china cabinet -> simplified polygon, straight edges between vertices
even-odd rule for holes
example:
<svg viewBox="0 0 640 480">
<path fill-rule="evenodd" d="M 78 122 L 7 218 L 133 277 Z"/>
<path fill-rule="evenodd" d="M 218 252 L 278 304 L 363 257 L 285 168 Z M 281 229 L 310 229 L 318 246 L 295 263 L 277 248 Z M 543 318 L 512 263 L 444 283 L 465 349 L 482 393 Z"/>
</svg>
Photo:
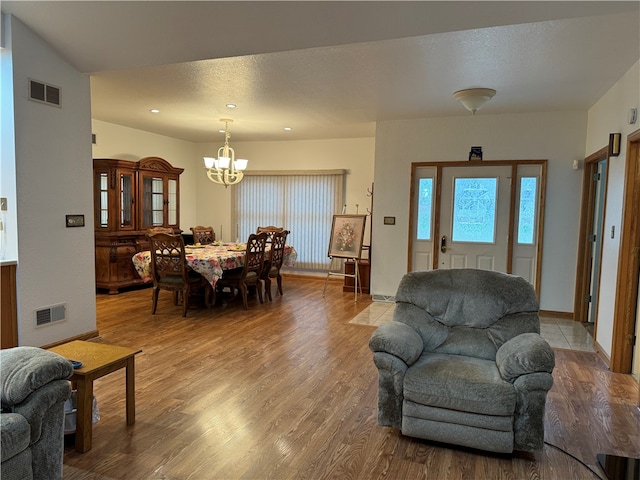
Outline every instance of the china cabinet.
<svg viewBox="0 0 640 480">
<path fill-rule="evenodd" d="M 118 289 L 143 283 L 134 269 L 131 258 L 137 252 L 148 248 L 147 229 L 159 226 L 170 227 L 179 233 L 179 178 L 184 169 L 174 167 L 164 159 L 157 157 L 146 157 L 136 162 L 116 159 L 94 159 L 94 199 L 96 288 L 108 289 L 110 293 L 118 293 Z"/>
</svg>

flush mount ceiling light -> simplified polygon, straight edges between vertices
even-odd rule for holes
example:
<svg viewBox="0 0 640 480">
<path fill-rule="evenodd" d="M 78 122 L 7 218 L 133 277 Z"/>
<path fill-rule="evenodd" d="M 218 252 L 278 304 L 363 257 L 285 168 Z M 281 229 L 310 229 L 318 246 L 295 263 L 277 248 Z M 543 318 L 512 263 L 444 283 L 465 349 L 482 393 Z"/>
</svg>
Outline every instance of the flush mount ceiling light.
<svg viewBox="0 0 640 480">
<path fill-rule="evenodd" d="M 477 111 L 485 105 L 496 94 L 496 90 L 487 88 L 472 88 L 457 91 L 453 94 L 454 98 L 460 102 L 464 107 L 475 115 Z"/>
<path fill-rule="evenodd" d="M 224 145 L 218 149 L 218 158 L 204 157 L 205 166 L 209 180 L 215 183 L 223 185 L 226 187 L 239 183 L 243 177 L 243 170 L 247 168 L 248 160 L 244 159 L 240 159 L 236 160 L 234 149 L 230 147 L 228 142 L 230 137 L 228 129 L 228 124 L 234 121 L 230 119 L 221 119 L 220 121 L 225 123 L 225 141 Z"/>
</svg>

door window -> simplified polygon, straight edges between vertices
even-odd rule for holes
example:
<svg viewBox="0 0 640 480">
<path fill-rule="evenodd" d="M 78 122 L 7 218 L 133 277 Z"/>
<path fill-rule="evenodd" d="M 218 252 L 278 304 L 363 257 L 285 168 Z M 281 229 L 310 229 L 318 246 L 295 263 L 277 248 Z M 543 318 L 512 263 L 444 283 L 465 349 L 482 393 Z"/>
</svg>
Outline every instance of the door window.
<svg viewBox="0 0 640 480">
<path fill-rule="evenodd" d="M 491 244 L 495 243 L 497 184 L 497 178 L 454 178 L 454 195 L 452 241 L 457 242 L 487 243 Z"/>
<path fill-rule="evenodd" d="M 418 209 L 417 236 L 417 240 L 431 240 L 432 208 L 433 210 L 433 178 L 420 178 L 418 188 L 419 188 Z"/>
</svg>

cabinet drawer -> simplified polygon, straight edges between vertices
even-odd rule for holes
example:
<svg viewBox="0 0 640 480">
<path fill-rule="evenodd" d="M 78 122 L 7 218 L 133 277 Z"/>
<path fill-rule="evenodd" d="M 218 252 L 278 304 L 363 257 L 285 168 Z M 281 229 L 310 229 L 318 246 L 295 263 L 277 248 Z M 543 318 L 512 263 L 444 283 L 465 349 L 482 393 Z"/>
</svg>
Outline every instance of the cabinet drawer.
<svg viewBox="0 0 640 480">
<path fill-rule="evenodd" d="M 128 259 L 119 259 L 117 263 L 117 280 L 129 280 L 133 279 L 138 278 L 137 274 L 134 268 L 133 263 L 130 258 Z"/>
</svg>

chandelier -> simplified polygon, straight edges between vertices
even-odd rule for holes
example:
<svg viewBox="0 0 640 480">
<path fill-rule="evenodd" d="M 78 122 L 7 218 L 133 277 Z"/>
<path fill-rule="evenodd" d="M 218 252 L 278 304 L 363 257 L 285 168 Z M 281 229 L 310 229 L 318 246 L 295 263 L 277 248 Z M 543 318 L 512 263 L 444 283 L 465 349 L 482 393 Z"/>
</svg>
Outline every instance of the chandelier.
<svg viewBox="0 0 640 480">
<path fill-rule="evenodd" d="M 243 178 L 243 170 L 247 168 L 248 160 L 244 159 L 240 159 L 236 160 L 234 149 L 229 146 L 229 142 L 230 134 L 228 130 L 228 124 L 234 121 L 230 119 L 221 119 L 220 121 L 225 123 L 225 141 L 224 145 L 218 149 L 218 158 L 207 157 L 203 157 L 205 166 L 209 180 L 215 183 L 223 185 L 226 187 L 239 183 Z"/>
</svg>

